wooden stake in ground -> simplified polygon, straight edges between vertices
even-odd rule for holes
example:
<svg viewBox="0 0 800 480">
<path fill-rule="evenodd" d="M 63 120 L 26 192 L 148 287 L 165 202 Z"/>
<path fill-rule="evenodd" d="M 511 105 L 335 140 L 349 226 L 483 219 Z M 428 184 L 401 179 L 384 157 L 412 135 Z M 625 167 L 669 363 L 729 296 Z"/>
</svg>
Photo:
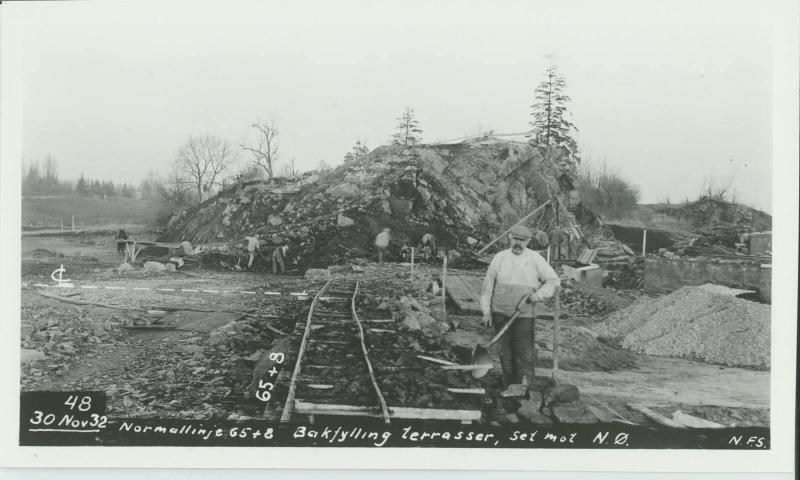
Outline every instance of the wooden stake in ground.
<svg viewBox="0 0 800 480">
<path fill-rule="evenodd" d="M 560 324 L 559 320 L 560 300 L 560 296 L 561 286 L 555 288 L 554 308 L 553 317 L 554 322 L 553 325 L 553 367 L 552 372 L 553 380 L 557 382 L 558 380 L 558 355 L 560 339 Z"/>
<path fill-rule="evenodd" d="M 415 251 L 415 247 L 411 247 L 411 273 L 412 279 L 413 281 L 414 267 L 414 261 Z"/>
<path fill-rule="evenodd" d="M 443 319 L 446 323 L 448 320 L 447 316 L 446 303 L 446 287 L 447 265 L 447 257 L 446 253 L 443 257 L 442 287 L 442 299 Z M 453 318 L 452 323 L 454 330 L 458 330 L 459 322 Z"/>
<path fill-rule="evenodd" d="M 642 255 L 643 259 L 646 255 L 646 245 L 647 235 L 647 231 L 645 228 L 643 231 L 643 240 Z"/>
</svg>

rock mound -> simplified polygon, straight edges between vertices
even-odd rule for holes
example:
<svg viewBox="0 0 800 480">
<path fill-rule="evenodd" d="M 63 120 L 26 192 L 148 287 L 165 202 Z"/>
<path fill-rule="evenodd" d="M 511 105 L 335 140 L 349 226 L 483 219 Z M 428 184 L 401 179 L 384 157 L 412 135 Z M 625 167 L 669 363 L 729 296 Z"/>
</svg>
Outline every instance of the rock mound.
<svg viewBox="0 0 800 480">
<path fill-rule="evenodd" d="M 291 183 L 279 178 L 270 182 L 253 182 L 228 190 L 173 219 L 163 240 L 171 242 L 186 240 L 197 243 L 241 241 L 245 235 L 260 233 L 278 243 L 289 241 L 290 253 L 304 267 L 329 265 L 350 255 L 364 255 L 374 250 L 372 243 L 376 234 L 388 226 L 394 233 L 389 253 L 396 261 L 401 245 L 415 245 L 423 233 L 432 232 L 441 246 L 467 248 L 467 236 L 479 240 L 478 244 L 470 247 L 476 250 L 511 223 L 557 194 L 567 209 L 578 209 L 579 199 L 573 186 L 574 166 L 554 152 L 542 152 L 526 143 L 500 142 L 485 145 L 468 143 L 414 147 L 384 146 L 376 148 L 365 159 L 344 164 L 327 174 L 309 173 Z"/>
<path fill-rule="evenodd" d="M 703 197 L 696 201 L 678 205 L 660 205 L 653 209 L 658 213 L 665 214 L 688 223 L 697 231 L 704 231 L 714 226 L 725 225 L 752 229 L 754 231 L 771 231 L 772 223 L 772 217 L 765 212 L 740 204 L 707 197 Z"/>
</svg>

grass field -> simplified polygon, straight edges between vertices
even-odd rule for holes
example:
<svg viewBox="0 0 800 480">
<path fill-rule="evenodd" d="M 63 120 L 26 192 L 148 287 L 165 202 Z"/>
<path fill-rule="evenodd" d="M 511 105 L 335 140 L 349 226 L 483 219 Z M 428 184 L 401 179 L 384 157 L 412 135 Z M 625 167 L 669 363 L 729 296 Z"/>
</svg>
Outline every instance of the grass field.
<svg viewBox="0 0 800 480">
<path fill-rule="evenodd" d="M 154 225 L 158 206 L 155 202 L 136 199 L 122 198 L 110 198 L 106 200 L 95 198 L 67 197 L 50 197 L 46 198 L 22 198 L 21 224 L 26 227 L 38 227 L 59 228 L 62 221 L 65 228 L 71 228 L 72 215 L 75 215 L 75 228 L 111 225 Z"/>
</svg>

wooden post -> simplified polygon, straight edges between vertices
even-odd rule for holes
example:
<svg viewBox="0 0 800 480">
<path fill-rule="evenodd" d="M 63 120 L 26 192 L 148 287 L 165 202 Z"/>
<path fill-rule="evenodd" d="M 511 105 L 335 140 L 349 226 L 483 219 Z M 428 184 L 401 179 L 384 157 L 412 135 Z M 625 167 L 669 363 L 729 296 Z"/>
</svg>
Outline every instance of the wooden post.
<svg viewBox="0 0 800 480">
<path fill-rule="evenodd" d="M 559 320 L 560 296 L 561 286 L 555 288 L 554 308 L 553 317 L 554 321 L 553 326 L 553 368 L 552 373 L 554 381 L 558 382 L 558 354 L 560 338 L 560 324 Z"/>
<path fill-rule="evenodd" d="M 415 251 L 415 247 L 411 247 L 411 273 L 412 279 L 413 281 L 414 269 L 414 261 Z"/>
<path fill-rule="evenodd" d="M 647 235 L 647 231 L 645 228 L 643 231 L 643 237 L 642 256 L 643 258 L 646 257 L 646 247 Z"/>
<path fill-rule="evenodd" d="M 75 227 L 75 217 L 73 213 L 72 218 L 72 230 L 74 233 Z"/>
<path fill-rule="evenodd" d="M 446 299 L 446 286 L 447 264 L 447 255 L 445 254 L 443 261 L 442 285 L 442 298 L 443 316 L 443 320 L 447 323 Z"/>
<path fill-rule="evenodd" d="M 547 249 L 547 263 L 550 264 L 551 260 L 551 245 L 548 244 Z"/>
</svg>

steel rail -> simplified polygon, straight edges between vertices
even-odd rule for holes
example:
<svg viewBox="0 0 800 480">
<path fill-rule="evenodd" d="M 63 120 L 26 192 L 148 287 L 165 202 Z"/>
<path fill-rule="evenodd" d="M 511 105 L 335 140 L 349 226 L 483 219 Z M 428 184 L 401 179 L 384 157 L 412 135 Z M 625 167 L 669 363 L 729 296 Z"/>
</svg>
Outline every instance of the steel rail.
<svg viewBox="0 0 800 480">
<path fill-rule="evenodd" d="M 358 317 L 355 306 L 355 300 L 358 293 L 360 282 L 357 281 L 351 301 L 351 305 L 352 317 L 358 326 L 360 341 L 365 362 L 369 373 L 370 379 L 375 391 L 381 406 L 382 415 L 385 423 L 390 424 L 390 416 L 387 404 L 377 383 L 371 363 L 369 359 L 368 351 L 365 342 L 364 331 L 361 323 Z"/>
<path fill-rule="evenodd" d="M 297 381 L 301 368 L 302 359 L 310 336 L 312 319 L 317 302 L 330 285 L 332 281 L 332 278 L 318 291 L 314 298 L 310 307 L 302 340 L 299 348 L 295 365 L 292 375 L 283 411 L 281 417 L 281 422 L 286 422 L 290 420 L 292 414 L 297 385 Z"/>
</svg>

